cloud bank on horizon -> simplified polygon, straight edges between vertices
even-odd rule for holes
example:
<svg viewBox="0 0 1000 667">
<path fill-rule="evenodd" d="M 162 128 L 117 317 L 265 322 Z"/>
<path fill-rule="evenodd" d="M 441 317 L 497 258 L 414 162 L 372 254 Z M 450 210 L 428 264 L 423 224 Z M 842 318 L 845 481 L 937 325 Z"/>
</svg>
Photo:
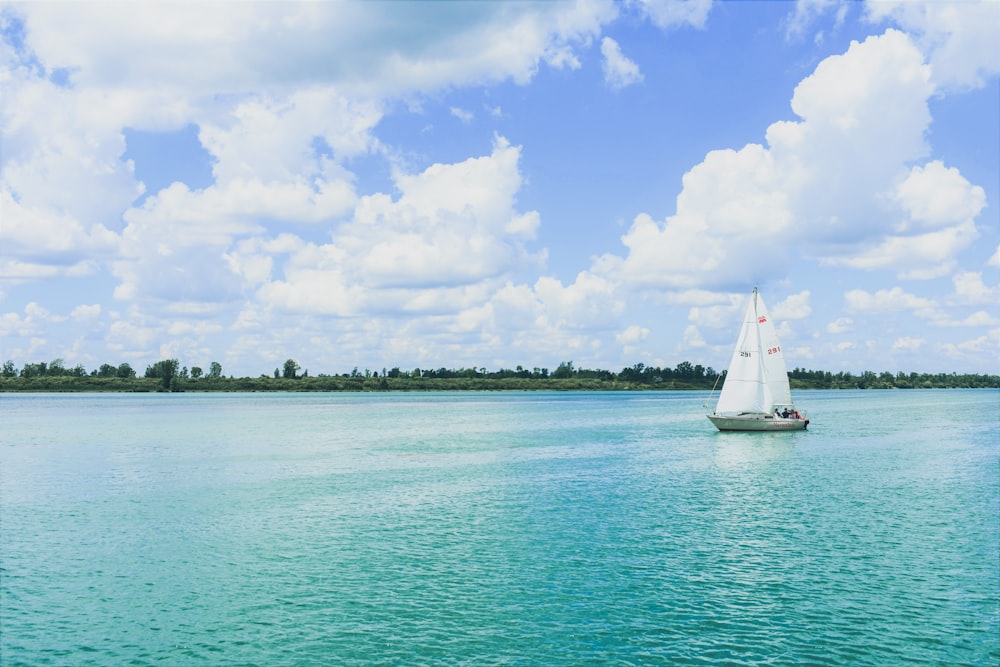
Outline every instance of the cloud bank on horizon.
<svg viewBox="0 0 1000 667">
<path fill-rule="evenodd" d="M 137 368 L 171 356 L 190 366 L 220 361 L 227 374 L 257 375 L 292 357 L 313 374 L 362 367 L 553 367 L 562 361 L 614 370 L 637 363 L 673 366 L 683 360 L 724 367 L 749 290 L 759 285 L 777 322 L 791 365 L 828 370 L 997 372 L 1000 347 L 1000 108 L 1000 2 L 713 3 L 708 0 L 579 0 L 559 3 L 6 3 L 0 11 L 0 58 L 4 91 L 0 106 L 0 357 L 20 364 L 62 358 L 67 365 L 131 362 Z"/>
</svg>

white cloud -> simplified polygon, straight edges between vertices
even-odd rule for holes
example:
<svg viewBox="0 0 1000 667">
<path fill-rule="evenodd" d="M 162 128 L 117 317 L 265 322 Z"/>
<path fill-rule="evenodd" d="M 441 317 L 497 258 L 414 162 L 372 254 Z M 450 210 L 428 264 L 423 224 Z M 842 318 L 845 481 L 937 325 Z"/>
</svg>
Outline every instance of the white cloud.
<svg viewBox="0 0 1000 667">
<path fill-rule="evenodd" d="M 588 272 L 581 272 L 571 284 L 565 286 L 558 280 L 547 277 L 540 277 L 533 288 L 544 307 L 544 318 L 547 323 L 563 328 L 583 328 L 606 327 L 612 324 L 612 318 L 621 314 L 624 305 L 617 294 L 615 286 L 612 282 Z"/>
<path fill-rule="evenodd" d="M 456 118 L 464 124 L 468 125 L 473 121 L 475 117 L 474 113 L 458 107 L 453 106 L 450 109 L 450 114 Z"/>
<path fill-rule="evenodd" d="M 475 3 L 458 12 L 448 4 L 312 3 L 219 3 L 203 7 L 173 3 L 143 3 L 139 5 L 19 5 L 28 25 L 27 45 L 47 67 L 74 67 L 73 82 L 78 85 L 113 86 L 123 82 L 188 89 L 208 96 L 219 92 L 241 94 L 249 90 L 306 88 L 318 82 L 330 82 L 359 94 L 394 95 L 452 85 L 503 80 L 528 81 L 542 61 L 557 66 L 577 66 L 572 47 L 594 37 L 618 12 L 613 2 L 519 4 Z"/>
<path fill-rule="evenodd" d="M 898 312 L 907 310 L 925 313 L 930 312 L 937 307 L 934 301 L 905 292 L 899 286 L 886 290 L 878 290 L 873 294 L 859 289 L 851 290 L 844 294 L 845 306 L 849 312 L 858 313 L 879 313 Z"/>
<path fill-rule="evenodd" d="M 204 322 L 178 321 L 170 324 L 167 331 L 171 336 L 189 336 L 194 335 L 196 336 L 219 332 L 223 330 L 222 326 L 216 323 L 210 322 Z"/>
<path fill-rule="evenodd" d="M 697 28 L 704 28 L 713 0 L 628 0 L 630 2 L 638 5 L 642 13 L 646 15 L 654 25 L 664 29 L 687 25 Z"/>
<path fill-rule="evenodd" d="M 865 11 L 868 20 L 874 23 L 890 22 L 912 34 L 932 67 L 935 86 L 943 90 L 977 88 L 982 86 L 989 77 L 1000 72 L 1000 50 L 997 46 L 996 36 L 1000 28 L 1000 5 L 994 0 L 964 0 L 960 2 L 942 2 L 938 0 L 866 0 Z M 788 31 L 790 36 L 802 34 L 821 16 L 835 10 L 834 30 L 839 28 L 853 3 L 836 0 L 797 0 L 794 14 L 789 18 Z M 822 41 L 823 33 L 817 33 L 817 42 Z"/>
<path fill-rule="evenodd" d="M 1000 323 L 1000 318 L 981 309 L 961 319 L 946 319 L 943 317 L 939 317 L 932 323 L 936 326 L 943 327 L 957 327 L 962 328 L 967 327 L 971 328 L 976 327 L 995 326 Z"/>
<path fill-rule="evenodd" d="M 696 326 L 690 325 L 685 328 L 683 335 L 683 346 L 690 348 L 706 347 L 706 343 Z"/>
<path fill-rule="evenodd" d="M 434 164 L 418 174 L 397 173 L 396 184 L 401 196 L 395 201 L 383 193 L 360 198 L 352 220 L 335 228 L 332 244 L 307 244 L 295 250 L 284 267 L 284 279 L 264 284 L 257 294 L 265 303 L 287 310 L 344 315 L 354 314 L 362 308 L 419 311 L 441 309 L 443 300 L 452 302 L 451 311 L 463 306 L 454 300 L 467 288 L 497 280 L 524 262 L 535 261 L 522 244 L 533 239 L 539 220 L 537 213 L 516 211 L 514 201 L 522 182 L 518 167 L 520 149 L 497 137 L 492 154 L 454 164 Z M 235 265 L 249 266 L 255 250 L 234 257 Z M 259 277 L 266 272 L 259 259 L 252 270 Z M 435 290 L 443 291 L 441 297 L 433 295 Z"/>
<path fill-rule="evenodd" d="M 776 122 L 767 131 L 768 147 L 750 144 L 741 149 L 712 151 L 685 175 L 675 214 L 660 223 L 647 214 L 638 215 L 622 240 L 628 252 L 624 259 L 609 255 L 596 261 L 593 268 L 630 284 L 668 289 L 730 286 L 779 279 L 795 251 L 818 258 L 824 264 L 864 269 L 889 268 L 909 279 L 941 276 L 954 268 L 956 255 L 978 236 L 974 220 L 984 206 L 984 191 L 938 161 L 912 167 L 928 150 L 924 135 L 931 121 L 927 101 L 933 90 L 921 53 L 903 33 L 893 30 L 852 45 L 845 54 L 826 58 L 795 90 L 791 106 L 802 120 Z"/>
<path fill-rule="evenodd" d="M 8 281 L 83 270 L 82 259 L 114 255 L 123 212 L 128 226 L 123 235 L 124 260 L 115 264 L 120 298 L 138 298 L 167 271 L 166 285 L 175 273 L 156 259 L 171 254 L 175 263 L 216 262 L 239 237 L 257 233 L 264 220 L 326 225 L 352 212 L 357 199 L 353 175 L 342 166 L 347 159 L 384 150 L 370 132 L 382 118 L 382 99 L 448 87 L 510 79 L 525 84 L 543 61 L 555 67 L 579 67 L 574 50 L 589 44 L 619 11 L 613 2 L 594 2 L 509 5 L 489 3 L 470 5 L 457 13 L 453 7 L 353 3 L 268 5 L 223 3 L 202 7 L 171 3 L 113 6 L 23 4 L 9 7 L 11 20 L 23 22 L 23 42 L 4 50 L 3 155 L 4 237 Z M 142 130 L 176 129 L 191 124 L 199 127 L 199 139 L 211 158 L 215 184 L 200 191 L 180 182 L 146 199 L 140 208 L 126 209 L 143 191 L 124 155 L 124 127 Z M 530 238 L 539 221 L 529 214 L 511 221 L 511 234 Z M 56 86 L 44 75 L 61 67 L 70 73 L 70 86 Z M 223 276 L 211 272 L 189 282 L 210 283 Z M 175 267 L 194 277 L 202 264 Z M 179 250 L 207 244 L 214 247 L 186 254 Z M 407 25 L 405 36 L 395 29 Z"/>
<path fill-rule="evenodd" d="M 81 321 L 93 320 L 99 317 L 102 309 L 100 304 L 84 305 L 86 304 L 75 307 L 70 314 L 70 318 L 74 320 Z"/>
<path fill-rule="evenodd" d="M 48 265 L 64 268 L 89 258 L 113 256 L 118 249 L 118 236 L 101 224 L 85 225 L 72 215 L 44 206 L 28 206 L 15 199 L 9 190 L 3 189 L 0 193 L 0 208 L 3 212 L 3 223 L 0 227 L 0 242 L 7 257 L 21 259 L 33 264 Z"/>
<path fill-rule="evenodd" d="M 626 345 L 634 344 L 642 341 L 649 337 L 650 329 L 636 325 L 631 325 L 623 331 L 615 336 L 615 340 L 621 344 Z"/>
<path fill-rule="evenodd" d="M 918 349 L 928 342 L 921 338 L 915 338 L 906 336 L 896 339 L 891 346 L 893 350 L 913 351 Z"/>
<path fill-rule="evenodd" d="M 107 337 L 107 349 L 122 353 L 126 356 L 138 356 L 150 351 L 157 337 L 157 330 L 153 327 L 141 325 L 132 320 L 119 320 L 111 323 Z"/>
<path fill-rule="evenodd" d="M 805 290 L 797 294 L 790 295 L 784 300 L 771 308 L 771 315 L 776 320 L 784 322 L 790 320 L 797 320 L 806 318 L 813 312 L 809 302 L 810 294 L 810 290 Z"/>
<path fill-rule="evenodd" d="M 31 336 L 37 336 L 45 332 L 48 324 L 64 322 L 69 318 L 53 314 L 36 302 L 30 302 L 25 306 L 23 317 L 15 312 L 4 313 L 0 318 L 0 336 L 8 336 L 15 335 L 24 337 Z"/>
<path fill-rule="evenodd" d="M 986 205 L 986 197 L 983 188 L 971 185 L 955 168 L 947 168 L 937 159 L 925 165 L 913 167 L 908 176 L 896 189 L 892 196 L 907 215 L 896 230 L 904 232 L 913 229 L 939 229 L 962 223 L 975 218 Z"/>
<path fill-rule="evenodd" d="M 601 42 L 601 49 L 603 60 L 604 81 L 612 90 L 620 90 L 643 80 L 643 75 L 639 70 L 638 65 L 623 55 L 617 42 L 609 37 L 604 37 Z"/>
<path fill-rule="evenodd" d="M 825 263 L 862 269 L 893 268 L 898 270 L 901 278 L 920 279 L 939 277 L 948 273 L 954 266 L 957 253 L 971 244 L 979 234 L 974 221 L 986 204 L 984 191 L 980 186 L 973 186 L 953 168 L 948 169 L 938 160 L 923 166 L 915 166 L 889 197 L 897 204 L 902 215 L 899 222 L 880 239 L 874 239 L 865 247 L 858 247 L 853 255 L 833 256 L 824 259 Z"/>
<path fill-rule="evenodd" d="M 377 146 L 370 132 L 382 117 L 380 104 L 362 99 L 349 99 L 330 86 L 318 86 L 281 96 L 256 96 L 235 106 L 231 111 L 220 117 L 212 117 L 200 123 L 199 139 L 214 159 L 213 172 L 220 185 L 231 180 L 257 180 L 280 183 L 302 179 L 317 182 L 318 187 L 351 177 L 337 165 L 345 159 L 367 153 Z M 319 153 L 316 146 L 325 150 Z"/>
<path fill-rule="evenodd" d="M 834 29 L 839 28 L 844 20 L 849 3 L 845 3 L 840 0 L 797 0 L 795 4 L 795 11 L 787 20 L 786 36 L 790 38 L 799 36 L 805 32 L 817 18 L 832 9 L 837 11 L 834 25 Z M 821 43 L 825 37 L 824 32 L 818 32 L 813 39 L 817 43 Z"/>
<path fill-rule="evenodd" d="M 695 306 L 690 308 L 688 318 L 694 324 L 711 329 L 732 329 L 741 320 L 742 314 L 747 307 L 748 299 L 746 294 L 729 294 L 728 303 L 708 306 Z"/>
<path fill-rule="evenodd" d="M 933 0 L 918 2 L 911 0 L 869 0 L 866 6 L 869 17 L 874 21 L 890 20 L 916 35 L 921 48 L 928 56 L 936 85 L 945 89 L 981 88 L 987 78 L 1000 72 L 1000 49 L 997 45 L 997 35 L 1000 30 L 1000 4 L 993 0 L 966 0 L 962 2 L 940 2 Z"/>
<path fill-rule="evenodd" d="M 989 311 L 998 290 L 970 271 L 955 271 L 955 257 L 975 239 L 985 193 L 949 164 L 928 160 L 929 97 L 953 84 L 973 85 L 993 70 L 970 59 L 984 43 L 966 17 L 933 6 L 921 19 L 900 6 L 871 14 L 919 29 L 919 41 L 890 30 L 823 61 L 797 88 L 791 103 L 797 118 L 770 126 L 765 143 L 711 152 L 685 175 L 674 213 L 638 214 L 622 236 L 624 253 L 602 255 L 570 282 L 541 274 L 548 251 L 535 247 L 547 209 L 530 185 L 519 147 L 497 138 L 491 153 L 441 141 L 428 150 L 386 128 L 385 116 L 404 106 L 414 112 L 468 85 L 490 86 L 482 104 L 467 96 L 450 112 L 463 123 L 478 118 L 520 122 L 521 109 L 492 84 L 530 82 L 540 68 L 575 69 L 598 42 L 611 87 L 624 87 L 644 79 L 630 59 L 630 25 L 621 31 L 622 46 L 601 32 L 622 11 L 632 10 L 661 28 L 706 27 L 711 3 L 578 1 L 566 3 L 417 4 L 339 3 L 77 5 L 13 4 L 4 13 L 24 21 L 17 40 L 0 44 L 3 73 L 0 273 L 7 283 L 85 275 L 116 278 L 127 315 L 108 312 L 106 303 L 78 306 L 67 319 L 34 306 L 1 316 L 3 330 L 42 342 L 58 322 L 98 327 L 111 320 L 106 349 L 124 354 L 199 354 L 224 347 L 249 368 L 304 341 L 329 349 L 326 368 L 342 366 L 347 354 L 484 363 L 503 354 L 545 358 L 553 349 L 620 356 L 665 328 L 652 314 L 619 319 L 641 300 L 665 308 L 688 348 L 733 330 L 750 284 L 781 278 L 799 262 L 893 271 L 905 278 L 953 275 L 954 294 L 942 302 L 967 309 L 946 319 L 934 303 L 895 289 L 844 297 L 849 313 L 909 310 L 939 326 L 994 326 Z M 178 181 L 147 196 L 126 153 L 125 135 L 195 126 L 213 178 L 209 184 Z M 808 320 L 819 289 L 788 296 L 772 308 L 791 335 L 787 320 Z M 870 336 L 863 317 L 837 319 L 827 330 Z M 812 0 L 795 11 L 826 13 L 826 2 Z M 48 75 L 65 67 L 69 85 L 55 85 Z M 676 306 L 692 306 L 686 324 Z"/>
<path fill-rule="evenodd" d="M 981 272 L 964 271 L 955 274 L 952 279 L 955 289 L 953 301 L 962 305 L 986 305 L 997 307 L 1000 303 L 1000 285 L 988 286 L 984 283 Z"/>
<path fill-rule="evenodd" d="M 826 332 L 833 334 L 839 334 L 851 331 L 854 327 L 854 321 L 850 318 L 839 318 L 826 326 Z"/>
<path fill-rule="evenodd" d="M 990 362 L 995 372 L 998 362 L 998 351 L 1000 351 L 1000 329 L 993 329 L 986 335 L 958 343 L 946 343 L 941 346 L 942 351 L 949 357 L 959 359 L 973 357 L 977 358 L 982 357 L 986 354 L 990 354 Z"/>
<path fill-rule="evenodd" d="M 1000 318 L 997 318 L 996 316 L 985 311 L 977 311 L 963 320 L 961 324 L 963 326 L 973 327 L 986 326 L 995 326 L 1000 324 Z"/>
<path fill-rule="evenodd" d="M 779 176 L 770 153 L 760 145 L 750 145 L 739 151 L 714 151 L 683 177 L 684 189 L 677 199 L 677 212 L 662 224 L 641 213 L 621 240 L 629 252 L 623 262 L 611 257 L 602 258 L 601 267 L 620 280 L 636 285 L 680 289 L 689 289 L 761 282 L 779 272 L 790 246 L 788 236 L 792 222 L 786 195 L 775 183 Z"/>
<path fill-rule="evenodd" d="M 823 259 L 824 264 L 864 269 L 889 268 L 899 269 L 898 276 L 903 279 L 929 279 L 947 275 L 955 266 L 957 253 L 971 244 L 980 234 L 971 220 L 942 230 L 914 236 L 886 236 L 882 240 L 856 252 L 853 256 L 828 257 Z"/>
</svg>

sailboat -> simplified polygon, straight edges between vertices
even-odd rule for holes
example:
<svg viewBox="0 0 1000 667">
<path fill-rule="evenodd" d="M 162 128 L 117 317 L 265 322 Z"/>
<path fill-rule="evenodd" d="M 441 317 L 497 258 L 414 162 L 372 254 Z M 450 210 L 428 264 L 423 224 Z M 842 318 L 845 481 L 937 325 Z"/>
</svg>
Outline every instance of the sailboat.
<svg viewBox="0 0 1000 667">
<path fill-rule="evenodd" d="M 745 313 L 742 326 L 715 410 L 707 416 L 720 431 L 769 431 L 804 430 L 810 422 L 795 407 L 792 401 L 787 371 L 781 346 L 763 300 L 755 287 Z"/>
</svg>

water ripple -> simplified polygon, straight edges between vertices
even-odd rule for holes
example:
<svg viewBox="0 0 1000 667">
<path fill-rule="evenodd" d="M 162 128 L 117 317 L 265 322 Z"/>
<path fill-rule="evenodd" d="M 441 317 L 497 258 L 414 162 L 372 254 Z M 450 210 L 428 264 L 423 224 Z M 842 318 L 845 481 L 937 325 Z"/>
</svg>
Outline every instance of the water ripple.
<svg viewBox="0 0 1000 667">
<path fill-rule="evenodd" d="M 317 664 L 589 665 L 994 665 L 1000 661 L 999 434 L 960 429 L 964 416 L 996 403 L 995 392 L 887 395 L 916 428 L 870 434 L 834 426 L 870 408 L 872 394 L 810 397 L 828 431 L 748 438 L 710 432 L 693 399 L 678 394 L 403 397 L 284 397 L 274 405 L 242 397 L 212 398 L 212 413 L 200 411 L 195 398 L 168 403 L 148 396 L 148 410 L 93 396 L 74 416 L 71 401 L 59 398 L 62 423 L 43 439 L 26 437 L 53 416 L 44 398 L 26 399 L 1 437 L 0 662 L 5 665 L 285 665 Z M 118 438 L 86 416 L 98 408 L 115 417 Z M 947 402 L 948 410 L 928 410 L 921 397 Z"/>
</svg>

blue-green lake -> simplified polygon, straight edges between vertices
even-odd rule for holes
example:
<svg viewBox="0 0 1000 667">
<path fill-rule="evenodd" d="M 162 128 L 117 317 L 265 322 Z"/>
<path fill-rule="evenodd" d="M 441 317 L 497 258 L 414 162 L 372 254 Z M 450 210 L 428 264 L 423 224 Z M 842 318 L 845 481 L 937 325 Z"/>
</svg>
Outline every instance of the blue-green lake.
<svg viewBox="0 0 1000 667">
<path fill-rule="evenodd" d="M 0 664 L 5 665 L 813 665 L 997 665 L 1000 661 L 1000 392 L 993 390 L 796 392 L 813 423 L 806 432 L 766 434 L 719 433 L 704 416 L 705 394 L 688 392 L 552 393 L 0 395 Z"/>
</svg>

